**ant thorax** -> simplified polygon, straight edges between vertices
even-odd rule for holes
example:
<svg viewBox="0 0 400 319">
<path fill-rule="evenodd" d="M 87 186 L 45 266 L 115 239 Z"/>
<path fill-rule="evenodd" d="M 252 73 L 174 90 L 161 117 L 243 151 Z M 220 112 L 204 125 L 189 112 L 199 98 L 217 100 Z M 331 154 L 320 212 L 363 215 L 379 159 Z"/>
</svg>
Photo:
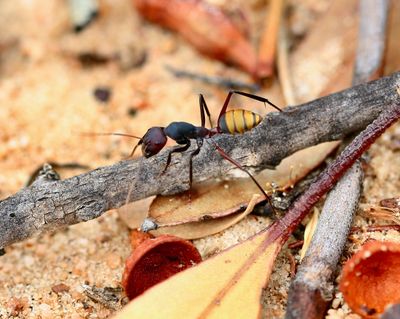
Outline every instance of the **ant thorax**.
<svg viewBox="0 0 400 319">
<path fill-rule="evenodd" d="M 197 127 L 189 123 L 185 122 L 172 122 L 164 129 L 164 133 L 169 137 L 174 140 L 179 144 L 186 144 L 189 139 L 195 139 L 198 137 L 197 132 Z"/>
</svg>

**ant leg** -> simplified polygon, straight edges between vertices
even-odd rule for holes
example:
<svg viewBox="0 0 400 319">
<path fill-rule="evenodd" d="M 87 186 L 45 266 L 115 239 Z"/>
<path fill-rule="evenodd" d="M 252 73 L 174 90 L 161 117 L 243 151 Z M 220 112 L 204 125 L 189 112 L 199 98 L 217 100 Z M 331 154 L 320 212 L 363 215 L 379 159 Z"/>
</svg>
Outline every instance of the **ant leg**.
<svg viewBox="0 0 400 319">
<path fill-rule="evenodd" d="M 279 111 L 282 112 L 282 110 L 277 106 L 271 102 L 267 99 L 263 97 L 248 93 L 239 91 L 233 91 L 233 93 L 248 97 L 248 98 L 256 100 L 261 102 L 266 103 L 273 107 Z"/>
<path fill-rule="evenodd" d="M 229 104 L 231 98 L 234 92 L 235 91 L 229 91 L 229 92 L 225 100 L 222 108 L 221 109 L 217 122 L 217 131 L 220 132 L 221 132 L 220 125 L 219 125 L 222 115 L 226 113 L 226 110 Z"/>
<path fill-rule="evenodd" d="M 174 153 L 180 153 L 186 151 L 190 146 L 191 144 L 189 139 L 186 144 L 184 146 L 175 148 L 170 151 L 168 155 L 167 162 L 165 167 L 161 174 L 164 174 L 170 164 L 173 152 Z"/>
<path fill-rule="evenodd" d="M 205 116 L 204 112 L 207 114 L 210 124 L 211 129 L 213 126 L 210 113 L 204 97 L 201 93 L 199 96 L 199 101 L 201 117 L 201 126 L 204 127 L 205 127 Z"/>
<path fill-rule="evenodd" d="M 189 183 L 191 189 L 193 177 L 192 165 L 192 161 L 193 157 L 197 155 L 200 151 L 203 144 L 203 140 L 202 138 L 198 138 L 197 140 L 196 138 L 197 145 L 197 149 L 193 151 L 190 155 L 189 168 Z"/>
<path fill-rule="evenodd" d="M 248 170 L 247 170 L 239 163 L 233 159 L 227 154 L 226 155 L 225 151 L 214 142 L 213 143 L 214 145 L 222 157 L 230 162 L 247 174 L 253 181 L 265 197 L 267 200 L 271 208 L 273 213 L 276 214 L 274 207 L 272 204 L 271 198 L 269 197 L 262 187 Z"/>
</svg>

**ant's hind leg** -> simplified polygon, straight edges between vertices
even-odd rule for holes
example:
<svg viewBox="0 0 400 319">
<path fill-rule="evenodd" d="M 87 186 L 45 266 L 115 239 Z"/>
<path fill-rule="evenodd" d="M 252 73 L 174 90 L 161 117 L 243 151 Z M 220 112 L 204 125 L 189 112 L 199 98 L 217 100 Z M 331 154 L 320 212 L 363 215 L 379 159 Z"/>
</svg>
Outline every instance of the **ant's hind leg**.
<svg viewBox="0 0 400 319">
<path fill-rule="evenodd" d="M 232 91 L 233 93 L 244 96 L 248 97 L 248 98 L 256 100 L 261 102 L 266 103 L 273 107 L 279 111 L 282 112 L 282 110 L 277 106 L 271 102 L 267 99 L 263 97 L 256 95 L 240 91 Z"/>
<path fill-rule="evenodd" d="M 250 172 L 246 169 L 238 162 L 233 159 L 220 147 L 214 142 L 213 143 L 214 145 L 222 157 L 230 162 L 249 176 L 259 189 L 265 197 L 267 200 L 271 208 L 274 215 L 276 215 L 276 214 L 271 198 L 267 194 L 262 187 Z"/>
<path fill-rule="evenodd" d="M 171 150 L 168 154 L 167 162 L 165 167 L 161 174 L 164 174 L 167 169 L 169 166 L 172 158 L 172 154 L 175 153 L 181 153 L 187 150 L 190 146 L 191 144 L 189 139 L 186 144 L 184 146 L 175 148 Z"/>
</svg>

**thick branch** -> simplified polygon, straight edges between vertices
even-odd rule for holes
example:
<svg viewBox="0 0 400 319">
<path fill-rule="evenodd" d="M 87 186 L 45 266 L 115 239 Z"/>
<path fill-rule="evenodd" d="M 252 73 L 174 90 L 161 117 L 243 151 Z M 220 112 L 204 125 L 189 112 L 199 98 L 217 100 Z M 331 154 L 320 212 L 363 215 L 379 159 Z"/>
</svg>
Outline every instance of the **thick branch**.
<svg viewBox="0 0 400 319">
<path fill-rule="evenodd" d="M 25 239 L 39 232 L 96 218 L 109 209 L 117 208 L 125 204 L 128 193 L 131 188 L 130 202 L 156 194 L 171 194 L 188 189 L 188 154 L 173 156 L 173 160 L 165 175 L 160 175 L 166 163 L 166 150 L 159 155 L 152 158 L 123 161 L 62 181 L 39 182 L 0 202 L 0 247 Z M 275 166 L 284 158 L 298 150 L 323 142 L 340 139 L 345 136 L 361 130 L 392 104 L 397 97 L 397 89 L 400 85 L 400 73 L 396 73 L 391 76 L 345 90 L 296 107 L 288 107 L 285 112 L 269 114 L 258 127 L 243 135 L 219 135 L 213 138 L 225 151 L 244 166 L 262 168 Z M 211 143 L 205 143 L 199 155 L 193 159 L 193 173 L 194 181 L 199 181 L 219 176 L 224 176 L 232 166 L 220 156 Z"/>
</svg>

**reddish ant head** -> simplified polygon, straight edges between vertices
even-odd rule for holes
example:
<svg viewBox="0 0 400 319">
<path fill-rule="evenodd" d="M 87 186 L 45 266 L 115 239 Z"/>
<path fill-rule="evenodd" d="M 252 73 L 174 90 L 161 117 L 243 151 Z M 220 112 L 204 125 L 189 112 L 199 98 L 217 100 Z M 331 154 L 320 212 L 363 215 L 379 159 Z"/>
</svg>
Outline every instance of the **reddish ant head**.
<svg viewBox="0 0 400 319">
<path fill-rule="evenodd" d="M 164 128 L 162 127 L 153 127 L 149 129 L 139 142 L 138 146 L 139 145 L 142 144 L 142 151 L 143 155 L 147 158 L 152 156 L 155 155 L 161 151 L 161 150 L 165 145 L 167 141 L 167 137 L 164 132 Z"/>
</svg>

